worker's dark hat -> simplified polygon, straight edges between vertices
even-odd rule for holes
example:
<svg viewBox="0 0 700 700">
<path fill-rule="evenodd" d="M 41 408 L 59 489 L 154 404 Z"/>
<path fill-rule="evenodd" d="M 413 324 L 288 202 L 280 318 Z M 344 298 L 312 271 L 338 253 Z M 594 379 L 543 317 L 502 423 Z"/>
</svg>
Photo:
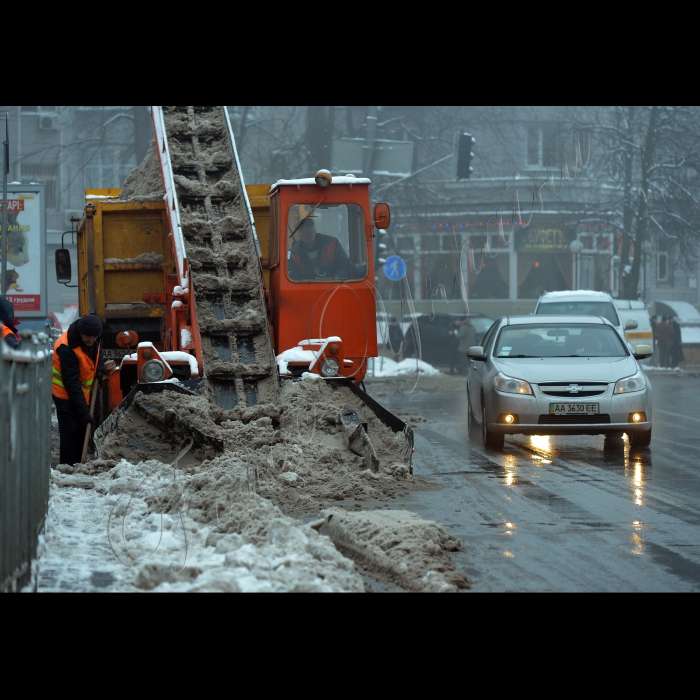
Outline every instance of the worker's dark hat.
<svg viewBox="0 0 700 700">
<path fill-rule="evenodd" d="M 96 337 L 102 335 L 102 325 L 99 319 L 93 315 L 85 315 L 79 319 L 77 326 L 77 330 L 81 333 L 92 337 Z"/>
<path fill-rule="evenodd" d="M 308 226 L 315 226 L 315 222 L 313 218 L 314 217 L 309 216 L 301 222 L 300 227 L 301 228 L 307 227 Z"/>
<path fill-rule="evenodd" d="M 15 326 L 20 322 L 16 321 L 14 307 L 11 301 L 6 298 L 0 298 L 0 322 L 1 322 L 8 326 Z"/>
</svg>

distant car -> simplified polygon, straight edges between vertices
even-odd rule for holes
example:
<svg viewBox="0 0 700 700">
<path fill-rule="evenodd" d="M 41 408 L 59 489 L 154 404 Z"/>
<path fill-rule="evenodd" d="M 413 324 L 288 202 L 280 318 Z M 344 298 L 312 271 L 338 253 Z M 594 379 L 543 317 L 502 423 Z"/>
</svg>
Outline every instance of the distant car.
<svg viewBox="0 0 700 700">
<path fill-rule="evenodd" d="M 398 353 L 401 347 L 403 339 L 403 331 L 396 317 L 390 314 L 382 312 L 376 312 L 377 322 L 377 342 L 379 347 L 388 350 L 393 349 L 394 353 Z"/>
<path fill-rule="evenodd" d="M 494 321 L 489 317 L 479 313 L 460 314 L 456 313 L 436 313 L 431 320 L 431 314 L 416 314 L 414 318 L 417 322 L 423 361 L 435 366 L 441 365 L 446 366 L 450 364 L 451 345 L 448 341 L 450 326 L 455 320 L 469 317 L 476 330 L 476 343 L 479 343 Z M 404 357 L 416 357 L 416 345 L 414 341 L 414 334 L 413 325 L 410 315 L 405 315 L 404 320 L 405 331 L 404 352 Z"/>
<path fill-rule="evenodd" d="M 19 324 L 18 331 L 30 331 L 33 333 L 46 333 L 54 340 L 58 338 L 62 333 L 61 326 L 53 313 L 49 312 L 48 316 L 44 318 L 18 318 Z"/>
<path fill-rule="evenodd" d="M 631 346 L 642 343 L 647 344 L 653 347 L 653 334 L 650 317 L 647 307 L 644 301 L 635 300 L 615 299 L 614 301 L 623 326 L 625 326 L 628 320 L 633 319 L 638 323 L 635 329 L 626 330 L 625 335 L 628 342 Z"/>
<path fill-rule="evenodd" d="M 470 436 L 480 427 L 483 443 L 486 447 L 503 448 L 505 434 L 546 435 L 628 435 L 631 447 L 649 447 L 652 432 L 652 389 L 638 361 L 651 356 L 652 348 L 645 344 L 637 345 L 633 354 L 608 319 L 598 316 L 558 315 L 525 315 L 500 318 L 479 345 L 469 349 L 468 355 L 471 361 L 467 380 L 468 424 Z"/>
<path fill-rule="evenodd" d="M 635 319 L 628 319 L 623 323 L 619 315 L 613 297 L 606 292 L 589 290 L 577 290 L 575 291 L 558 291 L 546 293 L 539 298 L 534 311 L 535 315 L 545 314 L 550 315 L 596 315 L 607 319 L 616 329 L 622 338 L 626 339 L 625 331 L 637 328 L 637 323 Z"/>
</svg>

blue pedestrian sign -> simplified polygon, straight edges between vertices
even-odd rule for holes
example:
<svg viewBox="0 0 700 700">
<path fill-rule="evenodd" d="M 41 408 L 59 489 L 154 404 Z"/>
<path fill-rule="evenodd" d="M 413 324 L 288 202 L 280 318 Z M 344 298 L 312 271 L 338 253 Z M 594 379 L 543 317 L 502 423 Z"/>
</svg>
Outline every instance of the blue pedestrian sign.
<svg viewBox="0 0 700 700">
<path fill-rule="evenodd" d="M 398 281 L 404 278 L 406 274 L 406 264 L 400 256 L 392 255 L 386 261 L 383 267 L 385 275 L 391 280 Z"/>
</svg>

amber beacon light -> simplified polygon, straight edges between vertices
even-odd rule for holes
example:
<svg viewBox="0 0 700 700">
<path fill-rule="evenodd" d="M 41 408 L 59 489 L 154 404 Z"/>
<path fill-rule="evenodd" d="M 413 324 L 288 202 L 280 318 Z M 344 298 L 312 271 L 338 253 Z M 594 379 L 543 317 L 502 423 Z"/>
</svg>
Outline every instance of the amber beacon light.
<svg viewBox="0 0 700 700">
<path fill-rule="evenodd" d="M 316 184 L 324 188 L 331 184 L 332 178 L 330 171 L 324 169 L 320 169 L 314 177 Z"/>
</svg>

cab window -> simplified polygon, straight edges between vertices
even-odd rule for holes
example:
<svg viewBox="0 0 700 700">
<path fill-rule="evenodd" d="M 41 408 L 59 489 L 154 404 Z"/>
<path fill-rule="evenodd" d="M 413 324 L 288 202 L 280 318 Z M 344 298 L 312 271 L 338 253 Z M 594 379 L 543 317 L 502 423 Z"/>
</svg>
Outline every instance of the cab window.
<svg viewBox="0 0 700 700">
<path fill-rule="evenodd" d="M 287 271 L 290 280 L 298 282 L 321 282 L 331 280 L 362 280 L 368 275 L 368 261 L 366 239 L 364 233 L 364 220 L 362 208 L 356 204 L 321 204 L 317 206 L 305 204 L 292 204 L 289 209 L 286 235 L 287 245 Z"/>
</svg>

